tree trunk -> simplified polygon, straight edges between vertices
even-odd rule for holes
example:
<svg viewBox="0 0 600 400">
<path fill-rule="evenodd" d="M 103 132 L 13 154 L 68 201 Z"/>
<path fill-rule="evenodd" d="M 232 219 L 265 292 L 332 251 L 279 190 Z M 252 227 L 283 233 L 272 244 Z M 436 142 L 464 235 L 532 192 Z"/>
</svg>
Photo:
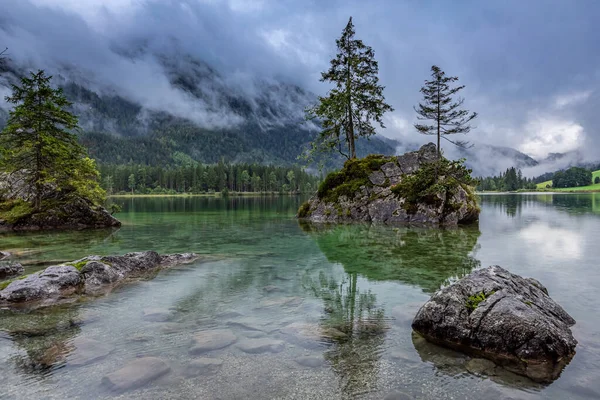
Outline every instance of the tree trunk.
<svg viewBox="0 0 600 400">
<path fill-rule="evenodd" d="M 350 50 L 349 52 L 347 62 L 347 79 L 348 111 L 348 119 L 349 119 L 347 136 L 348 135 L 350 159 L 355 159 L 356 157 L 355 145 L 353 120 L 352 103 L 351 80 L 351 63 Z M 347 46 L 349 50 L 349 38 L 348 40 Z"/>
<path fill-rule="evenodd" d="M 36 154 L 35 177 L 35 204 L 34 204 L 36 211 L 40 211 L 41 207 L 42 186 L 40 180 L 41 182 L 42 159 L 41 161 L 42 153 L 42 141 L 40 136 L 42 127 L 41 125 L 42 117 L 41 106 L 42 108 L 42 101 L 41 97 L 39 93 L 39 84 L 38 86 L 38 95 L 37 93 L 38 101 L 38 107 L 36 139 Z"/>
</svg>

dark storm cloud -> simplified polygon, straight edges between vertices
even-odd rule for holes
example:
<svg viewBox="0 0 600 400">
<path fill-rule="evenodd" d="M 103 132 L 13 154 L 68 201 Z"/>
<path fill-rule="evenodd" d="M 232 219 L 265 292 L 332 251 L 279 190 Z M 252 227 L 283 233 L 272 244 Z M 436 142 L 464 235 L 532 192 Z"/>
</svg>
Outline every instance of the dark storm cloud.
<svg viewBox="0 0 600 400">
<path fill-rule="evenodd" d="M 600 60 L 599 35 L 594 25 L 600 18 L 600 3 L 594 0 L 462 1 L 381 1 L 201 0 L 121 0 L 80 2 L 75 0 L 5 0 L 0 23 L 0 45 L 10 47 L 13 58 L 38 66 L 71 64 L 94 73 L 89 79 L 99 85 L 108 84 L 147 106 L 195 114 L 198 121 L 235 123 L 235 116 L 210 112 L 170 86 L 153 53 L 176 59 L 182 54 L 190 54 L 206 61 L 222 75 L 218 84 L 252 93 L 256 90 L 256 77 L 289 81 L 323 94 L 328 88 L 318 82 L 319 75 L 335 52 L 335 41 L 351 14 L 354 18 L 358 36 L 375 49 L 387 98 L 397 111 L 386 119 L 388 128 L 383 133 L 409 146 L 428 140 L 414 133 L 412 106 L 420 100 L 418 91 L 432 64 L 438 64 L 451 75 L 458 75 L 467 88 L 463 92 L 468 107 L 480 113 L 477 128 L 470 136 L 474 141 L 514 147 L 541 159 L 549 153 L 585 149 L 599 140 L 597 111 L 599 104 Z"/>
</svg>

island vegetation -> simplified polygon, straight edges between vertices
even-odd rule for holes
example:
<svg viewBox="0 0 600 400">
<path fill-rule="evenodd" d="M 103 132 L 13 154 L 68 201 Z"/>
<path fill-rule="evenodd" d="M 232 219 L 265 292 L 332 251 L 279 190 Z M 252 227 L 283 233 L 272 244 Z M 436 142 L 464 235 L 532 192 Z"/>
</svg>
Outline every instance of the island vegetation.
<svg viewBox="0 0 600 400">
<path fill-rule="evenodd" d="M 0 184 L 0 227 L 28 229 L 75 226 L 113 226 L 119 224 L 101 206 L 105 199 L 105 193 L 98 183 L 99 173 L 93 160 L 89 158 L 84 147 L 79 144 L 75 132 L 79 129 L 77 117 L 67 110 L 71 104 L 65 97 L 61 89 L 52 88 L 50 82 L 52 77 L 39 70 L 21 79 L 21 85 L 12 85 L 12 95 L 6 97 L 6 101 L 14 106 L 9 115 L 8 123 L 0 135 L 0 173 L 2 177 Z"/>
<path fill-rule="evenodd" d="M 378 65 L 372 48 L 356 38 L 351 17 L 336 43 L 338 52 L 330 63 L 330 68 L 321 74 L 321 81 L 331 83 L 333 87 L 326 96 L 318 98 L 318 103 L 307 110 L 307 118 L 321 122 L 322 129 L 305 156 L 309 160 L 316 154 L 337 152 L 348 159 L 341 170 L 332 172 L 324 179 L 314 197 L 299 208 L 298 217 L 318 222 L 329 222 L 358 220 L 365 221 L 449 224 L 472 222 L 479 213 L 473 193 L 476 182 L 471 176 L 471 171 L 464 166 L 464 159 L 451 161 L 444 158 L 441 146 L 442 138 L 461 148 L 469 148 L 469 143 L 463 140 L 453 140 L 447 136 L 469 133 L 472 128 L 471 123 L 478 115 L 463 108 L 464 99 L 455 97 L 465 87 L 453 85 L 459 78 L 448 76 L 438 65 L 431 66 L 431 77 L 420 90 L 424 98 L 415 109 L 419 122 L 413 126 L 422 135 L 436 135 L 435 156 L 431 158 L 430 147 L 424 146 L 421 150 L 398 157 L 371 155 L 361 159 L 357 159 L 356 144 L 358 138 L 367 138 L 375 134 L 375 123 L 384 129 L 383 114 L 394 110 L 385 100 L 378 76 Z M 460 215 L 452 215 L 460 209 Z"/>
</svg>

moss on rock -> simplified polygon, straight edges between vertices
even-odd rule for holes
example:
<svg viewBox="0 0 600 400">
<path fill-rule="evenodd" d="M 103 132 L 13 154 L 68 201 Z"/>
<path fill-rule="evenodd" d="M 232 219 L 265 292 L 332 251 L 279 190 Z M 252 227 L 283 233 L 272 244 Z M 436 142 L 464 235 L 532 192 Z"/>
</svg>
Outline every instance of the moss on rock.
<svg viewBox="0 0 600 400">
<path fill-rule="evenodd" d="M 372 172 L 377 170 L 383 165 L 394 158 L 381 155 L 370 155 L 362 159 L 351 159 L 345 162 L 344 166 L 340 171 L 330 173 L 320 185 L 317 194 L 318 198 L 327 202 L 336 203 L 341 195 L 352 199 L 362 186 L 373 186 L 369 180 L 369 176 Z"/>
</svg>

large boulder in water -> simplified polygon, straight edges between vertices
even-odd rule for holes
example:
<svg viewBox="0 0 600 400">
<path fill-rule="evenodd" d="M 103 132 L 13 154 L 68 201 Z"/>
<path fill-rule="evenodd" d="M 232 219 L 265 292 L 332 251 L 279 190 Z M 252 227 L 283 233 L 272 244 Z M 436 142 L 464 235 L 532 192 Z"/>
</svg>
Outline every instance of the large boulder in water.
<svg viewBox="0 0 600 400">
<path fill-rule="evenodd" d="M 426 169 L 422 171 L 429 181 L 426 187 L 436 190 L 422 197 L 420 201 L 415 200 L 412 192 L 407 192 L 401 183 L 409 176 L 416 177 L 421 169 L 436 165 L 438 160 L 436 146 L 430 142 L 419 150 L 399 156 L 370 155 L 363 159 L 348 160 L 341 171 L 329 174 L 321 185 L 316 195 L 301 206 L 298 212 L 298 218 L 316 223 L 361 222 L 370 222 L 392 224 L 440 225 L 452 226 L 474 222 L 478 219 L 479 210 L 474 193 L 474 188 L 468 184 L 466 169 L 447 172 L 456 172 L 462 176 L 449 176 Z M 424 188 L 420 182 L 415 191 L 421 192 Z"/>
<path fill-rule="evenodd" d="M 198 259 L 197 255 L 192 253 L 161 255 L 153 251 L 128 253 L 122 256 L 91 256 L 62 265 L 48 267 L 43 271 L 32 274 L 21 279 L 13 280 L 0 293 L 0 303 L 14 304 L 28 302 L 41 302 L 45 305 L 54 303 L 67 295 L 75 293 L 88 294 L 94 294 L 105 291 L 126 278 L 136 277 L 158 269 L 192 262 Z"/>
<path fill-rule="evenodd" d="M 73 292 L 77 290 L 83 281 L 78 270 L 74 266 L 61 265 L 48 267 L 43 271 L 29 275 L 22 279 L 18 279 L 9 284 L 4 290 L 0 291 L 0 299 L 15 303 L 18 303 L 43 299 L 57 297 L 67 292 Z"/>
<path fill-rule="evenodd" d="M 489 359 L 511 371 L 528 377 L 537 382 L 550 382 L 556 379 L 574 355 L 577 343 L 569 327 L 576 322 L 561 306 L 551 299 L 546 288 L 535 279 L 519 277 L 498 266 L 492 266 L 474 272 L 455 283 L 438 291 L 418 312 L 412 323 L 413 329 L 431 342 Z"/>
</svg>

